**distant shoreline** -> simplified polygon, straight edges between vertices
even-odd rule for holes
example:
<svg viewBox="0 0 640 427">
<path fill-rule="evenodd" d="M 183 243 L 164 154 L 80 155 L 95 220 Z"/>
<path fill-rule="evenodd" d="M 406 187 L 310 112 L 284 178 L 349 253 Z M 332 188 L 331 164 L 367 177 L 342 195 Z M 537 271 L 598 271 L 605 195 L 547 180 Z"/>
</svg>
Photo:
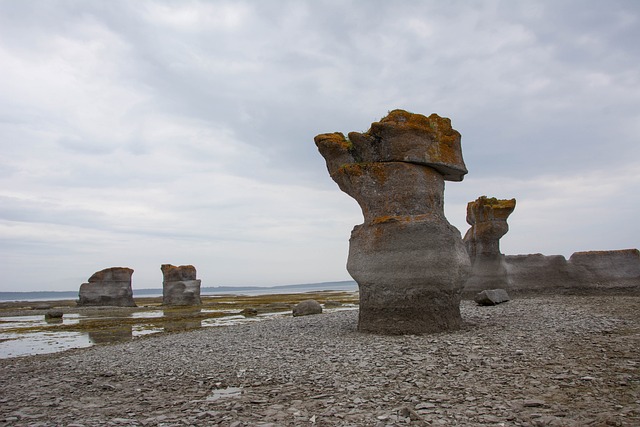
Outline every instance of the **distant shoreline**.
<svg viewBox="0 0 640 427">
<path fill-rule="evenodd" d="M 241 295 L 261 295 L 279 293 L 302 293 L 322 290 L 353 291 L 357 291 L 357 283 L 354 281 L 341 281 L 337 282 L 325 282 L 305 284 L 281 285 L 260 287 L 262 286 L 227 286 L 201 287 L 201 294 L 203 296 L 236 294 Z M 0 302 L 29 301 L 70 300 L 74 300 L 78 299 L 78 291 L 32 291 L 28 292 L 0 292 Z M 133 298 L 155 297 L 162 296 L 162 288 L 152 288 L 150 289 L 133 289 Z"/>
</svg>

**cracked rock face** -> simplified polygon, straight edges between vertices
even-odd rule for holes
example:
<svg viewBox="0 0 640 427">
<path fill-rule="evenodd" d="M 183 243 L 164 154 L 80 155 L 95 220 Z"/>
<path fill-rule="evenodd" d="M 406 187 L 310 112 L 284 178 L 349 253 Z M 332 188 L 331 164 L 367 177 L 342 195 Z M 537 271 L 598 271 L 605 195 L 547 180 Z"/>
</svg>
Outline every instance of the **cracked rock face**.
<svg viewBox="0 0 640 427">
<path fill-rule="evenodd" d="M 160 267 L 163 274 L 163 305 L 177 305 L 181 306 L 200 305 L 201 301 L 200 294 L 201 280 L 196 279 L 196 270 L 194 266 L 190 265 L 178 266 L 174 266 L 170 264 L 164 264 Z"/>
<path fill-rule="evenodd" d="M 450 120 L 433 114 L 428 117 L 395 109 L 379 122 L 374 122 L 366 133 L 351 132 L 348 139 L 341 133 L 322 134 L 315 137 L 316 145 L 326 161 L 330 175 L 340 188 L 356 200 L 362 209 L 365 222 L 352 230 L 347 268 L 360 287 L 360 303 L 358 327 L 360 331 L 387 334 L 415 334 L 436 332 L 458 328 L 461 322 L 459 309 L 460 293 L 469 271 L 470 263 L 459 232 L 444 217 L 444 180 L 461 181 L 467 171 L 462 158 L 459 133 L 451 128 Z"/>
<path fill-rule="evenodd" d="M 84 283 L 80 286 L 78 306 L 118 306 L 135 307 L 136 305 L 133 299 L 133 295 L 131 283 L 131 278 L 134 271 L 133 269 L 122 267 L 112 267 L 95 273 L 89 278 L 88 283 Z"/>
</svg>

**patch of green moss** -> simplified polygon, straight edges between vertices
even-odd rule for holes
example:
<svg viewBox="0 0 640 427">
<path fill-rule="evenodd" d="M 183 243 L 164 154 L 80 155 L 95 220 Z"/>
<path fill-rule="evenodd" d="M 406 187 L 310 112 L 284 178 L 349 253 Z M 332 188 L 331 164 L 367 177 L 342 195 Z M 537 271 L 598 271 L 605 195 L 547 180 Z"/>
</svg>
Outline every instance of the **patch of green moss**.
<svg viewBox="0 0 640 427">
<path fill-rule="evenodd" d="M 488 197 L 483 195 L 476 200 L 482 205 L 487 206 L 494 208 L 512 208 L 515 204 L 515 199 L 498 199 L 494 197 Z"/>
</svg>

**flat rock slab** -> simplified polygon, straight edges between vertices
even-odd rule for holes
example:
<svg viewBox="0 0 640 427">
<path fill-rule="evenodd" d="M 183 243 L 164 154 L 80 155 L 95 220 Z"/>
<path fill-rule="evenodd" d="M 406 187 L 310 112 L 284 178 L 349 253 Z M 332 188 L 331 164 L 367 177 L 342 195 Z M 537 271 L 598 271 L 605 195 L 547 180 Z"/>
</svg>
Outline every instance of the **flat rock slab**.
<svg viewBox="0 0 640 427">
<path fill-rule="evenodd" d="M 503 289 L 494 289 L 492 290 L 484 290 L 479 293 L 475 296 L 474 301 L 478 304 L 484 306 L 490 306 L 500 304 L 506 302 L 510 300 L 508 293 Z"/>
</svg>

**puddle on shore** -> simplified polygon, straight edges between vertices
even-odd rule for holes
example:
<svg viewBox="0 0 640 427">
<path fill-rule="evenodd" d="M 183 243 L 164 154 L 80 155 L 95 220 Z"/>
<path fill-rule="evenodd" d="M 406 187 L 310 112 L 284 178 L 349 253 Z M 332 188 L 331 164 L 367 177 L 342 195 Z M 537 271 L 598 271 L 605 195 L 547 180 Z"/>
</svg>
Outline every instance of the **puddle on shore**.
<svg viewBox="0 0 640 427">
<path fill-rule="evenodd" d="M 46 320 L 43 315 L 35 316 L 0 317 L 0 334 L 9 329 L 22 328 L 26 328 L 50 325 L 51 324 L 63 324 L 68 325 L 77 324 L 79 321 L 79 314 L 66 314 L 63 318 L 61 323 L 58 319 Z"/>
<path fill-rule="evenodd" d="M 0 339 L 5 341 L 0 341 L 0 358 L 8 358 L 28 355 L 53 353 L 73 348 L 78 348 L 89 347 L 93 345 L 88 335 L 84 333 L 76 332 L 43 332 L 35 334 L 28 334 L 34 336 L 25 337 L 24 334 L 17 333 L 5 334 L 0 334 Z"/>
<path fill-rule="evenodd" d="M 133 312 L 122 312 L 107 310 L 86 311 L 82 314 L 66 313 L 60 321 L 46 321 L 43 315 L 33 316 L 0 317 L 0 359 L 31 355 L 53 353 L 70 349 L 89 347 L 93 345 L 129 341 L 137 337 L 164 332 L 178 332 L 197 329 L 204 327 L 219 327 L 264 321 L 276 317 L 291 316 L 291 310 L 261 313 L 255 316 L 246 317 L 237 311 L 193 307 L 168 309 L 148 308 Z M 325 313 L 358 309 L 355 304 L 346 304 L 340 307 L 324 309 Z M 222 394 L 217 398 L 229 397 Z"/>
<path fill-rule="evenodd" d="M 242 388 L 234 387 L 228 387 L 226 388 L 213 390 L 211 395 L 206 398 L 207 401 L 216 401 L 222 399 L 236 398 L 241 396 L 242 392 Z"/>
</svg>

